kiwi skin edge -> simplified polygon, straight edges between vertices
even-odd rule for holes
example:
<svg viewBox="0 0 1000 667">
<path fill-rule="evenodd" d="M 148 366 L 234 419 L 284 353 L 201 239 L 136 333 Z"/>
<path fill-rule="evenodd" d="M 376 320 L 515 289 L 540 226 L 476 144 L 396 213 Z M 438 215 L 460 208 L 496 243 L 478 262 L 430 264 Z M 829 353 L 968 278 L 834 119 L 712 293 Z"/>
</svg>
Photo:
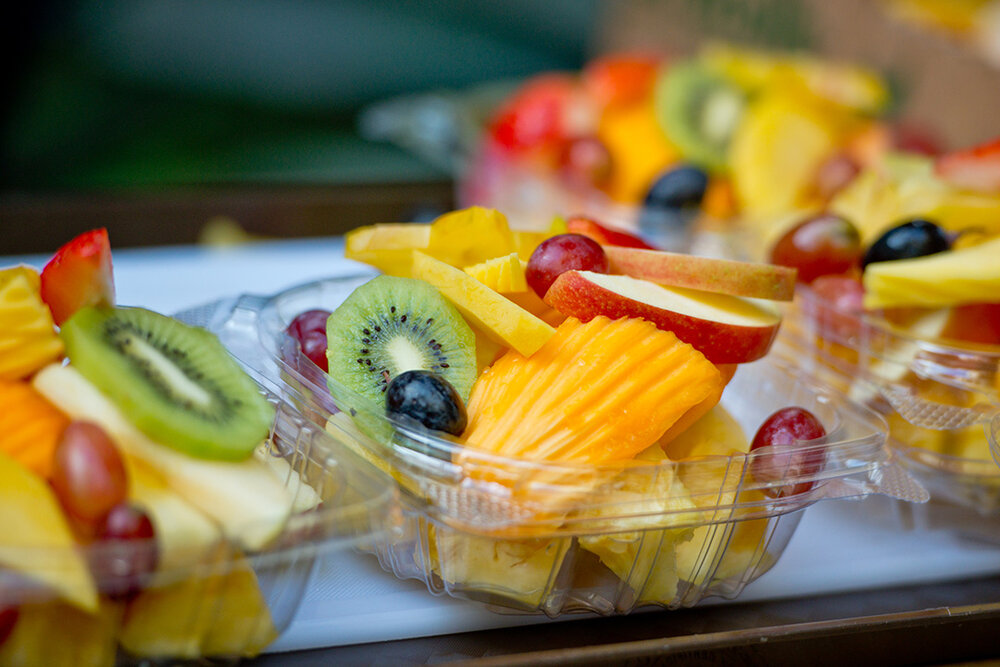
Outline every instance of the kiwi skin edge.
<svg viewBox="0 0 1000 667">
<path fill-rule="evenodd" d="M 152 440 L 197 458 L 230 461 L 247 459 L 259 443 L 268 437 L 274 417 L 274 408 L 262 395 L 257 385 L 243 370 L 212 333 L 146 309 L 121 307 L 87 307 L 79 310 L 62 325 L 60 334 L 72 365 L 114 403 L 135 426 Z"/>
</svg>

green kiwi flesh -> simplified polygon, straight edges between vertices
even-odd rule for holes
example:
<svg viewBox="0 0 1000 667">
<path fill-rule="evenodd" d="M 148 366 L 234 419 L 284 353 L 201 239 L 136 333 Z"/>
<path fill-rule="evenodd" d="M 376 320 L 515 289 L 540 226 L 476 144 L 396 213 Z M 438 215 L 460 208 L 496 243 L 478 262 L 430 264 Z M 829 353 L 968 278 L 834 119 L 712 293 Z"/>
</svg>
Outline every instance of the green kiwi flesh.
<svg viewBox="0 0 1000 667">
<path fill-rule="evenodd" d="M 62 325 L 60 332 L 72 365 L 113 402 L 134 425 L 153 440 L 198 458 L 233 461 L 247 458 L 261 441 L 268 437 L 275 409 L 260 393 L 256 384 L 240 367 L 214 335 L 203 329 L 189 326 L 169 317 L 141 308 L 101 308 L 87 307 L 80 310 Z"/>
<path fill-rule="evenodd" d="M 355 406 L 351 404 L 353 396 L 342 396 L 341 387 L 364 400 L 377 413 L 384 414 L 386 386 L 392 378 L 407 370 L 428 370 L 439 374 L 457 390 L 463 401 L 467 400 L 476 376 L 475 335 L 455 307 L 432 285 L 417 279 L 380 275 L 354 290 L 343 303 L 332 312 L 327 322 L 327 352 L 331 391 L 343 410 Z"/>
<path fill-rule="evenodd" d="M 736 85 L 717 73 L 693 62 L 670 66 L 658 79 L 654 95 L 654 102 L 657 118 L 666 135 L 680 150 L 686 159 L 712 172 L 725 171 L 729 144 L 746 104 L 745 93 Z"/>
</svg>

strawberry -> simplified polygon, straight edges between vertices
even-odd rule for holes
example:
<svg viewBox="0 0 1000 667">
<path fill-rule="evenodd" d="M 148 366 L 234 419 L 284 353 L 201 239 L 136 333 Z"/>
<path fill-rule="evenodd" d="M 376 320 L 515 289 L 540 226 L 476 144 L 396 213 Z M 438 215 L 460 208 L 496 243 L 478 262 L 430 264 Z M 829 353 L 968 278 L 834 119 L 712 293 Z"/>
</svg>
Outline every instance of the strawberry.
<svg viewBox="0 0 1000 667">
<path fill-rule="evenodd" d="M 951 152 L 938 158 L 935 165 L 936 174 L 944 180 L 959 187 L 982 192 L 1000 192 L 1000 137 L 993 140 L 967 149 Z"/>
<path fill-rule="evenodd" d="M 583 84 L 590 95 L 601 105 L 624 105 L 641 101 L 650 95 L 654 84 L 657 72 L 663 59 L 658 55 L 639 53 L 615 53 L 596 58 L 585 67 L 581 75 Z"/>
<path fill-rule="evenodd" d="M 568 219 L 566 223 L 568 232 L 585 235 L 603 245 L 610 245 L 654 250 L 658 249 L 647 243 L 642 239 L 628 232 L 600 224 L 593 220 L 585 217 L 578 216 Z"/>
<path fill-rule="evenodd" d="M 522 151 L 527 149 L 558 146 L 569 136 L 568 117 L 577 90 L 574 80 L 568 76 L 559 74 L 543 74 L 535 77 L 522 86 L 499 110 L 490 125 L 490 135 L 500 146 L 511 151 Z"/>
<path fill-rule="evenodd" d="M 41 273 L 41 296 L 51 310 L 55 324 L 60 325 L 80 308 L 93 305 L 114 305 L 115 297 L 110 246 L 106 228 L 101 228 L 83 233 L 58 249 Z"/>
</svg>

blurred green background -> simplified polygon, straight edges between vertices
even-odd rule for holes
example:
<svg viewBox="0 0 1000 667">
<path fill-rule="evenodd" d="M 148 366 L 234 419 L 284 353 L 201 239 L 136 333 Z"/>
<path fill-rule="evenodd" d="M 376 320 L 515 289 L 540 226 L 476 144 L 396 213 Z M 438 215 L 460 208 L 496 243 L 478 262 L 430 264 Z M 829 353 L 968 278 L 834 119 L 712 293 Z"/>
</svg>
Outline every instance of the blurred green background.
<svg viewBox="0 0 1000 667">
<path fill-rule="evenodd" d="M 143 188 L 195 184 L 269 183 L 322 184 L 423 181 L 448 178 L 446 174 L 392 145 L 362 140 L 354 119 L 365 105 L 394 96 L 520 76 L 547 69 L 576 69 L 584 62 L 596 20 L 598 0 L 508 0 L 500 2 L 371 0 L 63 0 L 34 3 L 11 14 L 5 31 L 16 44 L 2 134 L 2 190 L 11 193 Z"/>
</svg>

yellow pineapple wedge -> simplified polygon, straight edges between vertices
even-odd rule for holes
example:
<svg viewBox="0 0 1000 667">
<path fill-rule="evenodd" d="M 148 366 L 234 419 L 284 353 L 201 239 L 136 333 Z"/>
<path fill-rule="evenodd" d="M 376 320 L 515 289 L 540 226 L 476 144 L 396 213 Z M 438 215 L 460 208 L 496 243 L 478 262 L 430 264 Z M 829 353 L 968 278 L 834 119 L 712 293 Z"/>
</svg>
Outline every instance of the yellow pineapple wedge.
<svg viewBox="0 0 1000 667">
<path fill-rule="evenodd" d="M 0 565 L 48 587 L 62 600 L 87 613 L 96 613 L 98 606 L 97 590 L 89 569 L 76 544 L 67 520 L 51 487 L 41 478 L 10 457 L 0 453 L 0 556 Z"/>
<path fill-rule="evenodd" d="M 512 232 L 504 215 L 495 209 L 474 206 L 469 208 L 449 212 L 434 220 L 431 225 L 429 242 L 425 250 L 426 254 L 454 267 L 463 267 L 479 263 L 496 257 L 510 254 L 517 251 Z"/>
<path fill-rule="evenodd" d="M 493 258 L 477 264 L 465 267 L 464 271 L 494 291 L 502 293 L 525 292 L 528 288 L 525 276 L 526 263 L 515 253 Z"/>
<path fill-rule="evenodd" d="M 248 561 L 237 554 L 229 554 L 230 560 L 206 561 L 187 579 L 168 586 L 147 588 L 131 601 L 120 635 L 121 645 L 135 655 L 143 657 L 164 657 L 193 659 L 204 656 L 230 657 L 255 655 L 277 638 L 277 632 L 254 572 Z"/>
<path fill-rule="evenodd" d="M 622 531 L 578 538 L 580 546 L 598 556 L 601 562 L 633 590 L 636 604 L 651 603 L 668 604 L 677 597 L 679 579 L 675 558 L 676 546 L 690 539 L 701 514 L 671 466 L 662 465 L 669 460 L 659 445 L 655 444 L 635 457 L 637 462 L 647 463 L 650 467 L 623 471 L 621 483 L 613 486 L 614 490 L 582 514 L 590 519 L 606 515 Z M 636 517 L 623 519 L 618 515 L 626 512 Z"/>
<path fill-rule="evenodd" d="M 866 309 L 874 309 L 904 306 L 943 307 L 971 303 L 987 303 L 996 301 L 1000 292 L 1000 236 L 977 245 L 916 258 L 872 263 L 866 267 L 863 278 L 865 290 L 864 305 Z"/>
<path fill-rule="evenodd" d="M 716 404 L 709 411 L 678 435 L 662 446 L 667 456 L 674 461 L 701 456 L 727 456 L 737 453 L 748 453 L 750 446 L 750 442 L 740 425 L 722 405 Z"/>
<path fill-rule="evenodd" d="M 432 551 L 433 567 L 450 588 L 478 595 L 497 596 L 531 611 L 538 609 L 555 587 L 557 574 L 572 545 L 572 538 L 508 539 L 474 535 L 465 530 L 455 530 L 446 526 L 429 525 L 427 529 Z"/>
<path fill-rule="evenodd" d="M 115 634 L 122 616 L 122 604 L 103 600 L 95 613 L 85 613 L 76 608 L 57 601 L 49 602 L 24 604 L 19 607 L 18 616 L 11 635 L 0 645 L 0 665 L 7 667 L 26 667 L 71 665 L 75 667 L 112 667 L 116 664 L 117 646 Z"/>
<path fill-rule="evenodd" d="M 23 265 L 0 270 L 0 379 L 15 379 L 24 378 L 58 358 L 63 352 L 63 345 L 55 330 L 51 312 L 40 296 L 40 277 L 34 269 Z"/>
</svg>

